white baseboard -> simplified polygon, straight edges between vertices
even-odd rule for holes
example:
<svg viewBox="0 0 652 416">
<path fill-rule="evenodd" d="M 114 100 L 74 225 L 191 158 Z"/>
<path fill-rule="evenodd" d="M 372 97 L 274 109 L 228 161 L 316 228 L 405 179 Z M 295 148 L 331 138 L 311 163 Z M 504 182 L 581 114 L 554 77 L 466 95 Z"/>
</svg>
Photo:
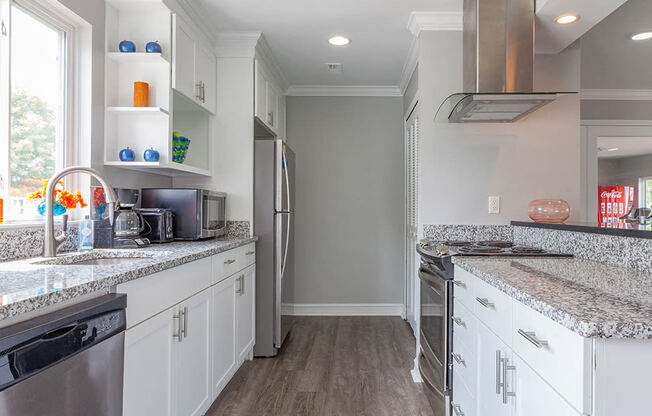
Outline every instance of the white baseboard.
<svg viewBox="0 0 652 416">
<path fill-rule="evenodd" d="M 283 315 L 306 316 L 401 316 L 405 316 L 404 304 L 397 304 L 373 303 L 371 304 L 282 304 L 281 310 Z"/>
</svg>

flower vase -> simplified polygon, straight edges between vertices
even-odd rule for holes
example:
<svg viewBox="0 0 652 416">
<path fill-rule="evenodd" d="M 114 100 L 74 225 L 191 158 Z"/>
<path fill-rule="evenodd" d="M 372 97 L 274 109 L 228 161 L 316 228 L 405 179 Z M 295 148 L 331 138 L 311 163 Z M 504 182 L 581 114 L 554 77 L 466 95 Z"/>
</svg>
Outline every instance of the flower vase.
<svg viewBox="0 0 652 416">
<path fill-rule="evenodd" d="M 53 205 L 53 215 L 55 216 L 59 216 L 65 214 L 67 211 L 65 207 L 58 202 L 55 201 Z M 42 216 L 46 215 L 45 214 L 46 208 L 45 202 L 42 202 L 38 205 L 37 209 L 38 213 Z"/>
</svg>

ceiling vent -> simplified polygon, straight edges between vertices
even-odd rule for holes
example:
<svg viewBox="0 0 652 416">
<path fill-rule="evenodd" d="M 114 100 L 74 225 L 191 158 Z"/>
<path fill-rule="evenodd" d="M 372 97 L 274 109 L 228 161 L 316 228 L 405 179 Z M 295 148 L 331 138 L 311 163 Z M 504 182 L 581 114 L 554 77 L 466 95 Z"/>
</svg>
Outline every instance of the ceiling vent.
<svg viewBox="0 0 652 416">
<path fill-rule="evenodd" d="M 340 74 L 343 72 L 343 67 L 342 63 L 325 63 L 328 69 L 331 73 Z"/>
</svg>

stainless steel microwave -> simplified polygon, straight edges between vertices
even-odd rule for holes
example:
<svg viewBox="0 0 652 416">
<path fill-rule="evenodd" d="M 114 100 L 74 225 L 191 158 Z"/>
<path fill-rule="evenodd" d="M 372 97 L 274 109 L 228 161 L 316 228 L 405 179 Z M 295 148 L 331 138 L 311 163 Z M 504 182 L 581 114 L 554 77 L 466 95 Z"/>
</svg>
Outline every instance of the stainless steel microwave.
<svg viewBox="0 0 652 416">
<path fill-rule="evenodd" d="M 226 234 L 226 194 L 197 188 L 143 188 L 141 198 L 141 207 L 146 208 L 159 208 L 168 209 L 173 212 L 174 240 L 196 240 L 220 236 Z"/>
</svg>

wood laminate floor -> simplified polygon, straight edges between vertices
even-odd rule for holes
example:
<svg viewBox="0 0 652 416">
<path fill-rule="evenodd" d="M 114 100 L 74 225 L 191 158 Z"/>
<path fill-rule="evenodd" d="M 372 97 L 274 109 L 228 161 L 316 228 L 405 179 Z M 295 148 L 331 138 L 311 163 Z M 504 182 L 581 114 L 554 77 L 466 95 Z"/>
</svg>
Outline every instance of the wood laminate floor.
<svg viewBox="0 0 652 416">
<path fill-rule="evenodd" d="M 274 358 L 259 358 L 245 362 L 209 410 L 206 416 L 251 416 L 298 415 L 323 416 L 340 415 L 344 416 L 363 415 L 385 416 L 432 415 L 432 411 L 424 394 L 421 385 L 412 381 L 410 371 L 412 367 L 415 348 L 415 340 L 407 323 L 398 317 L 296 317 L 291 332 L 280 354 Z"/>
</svg>

